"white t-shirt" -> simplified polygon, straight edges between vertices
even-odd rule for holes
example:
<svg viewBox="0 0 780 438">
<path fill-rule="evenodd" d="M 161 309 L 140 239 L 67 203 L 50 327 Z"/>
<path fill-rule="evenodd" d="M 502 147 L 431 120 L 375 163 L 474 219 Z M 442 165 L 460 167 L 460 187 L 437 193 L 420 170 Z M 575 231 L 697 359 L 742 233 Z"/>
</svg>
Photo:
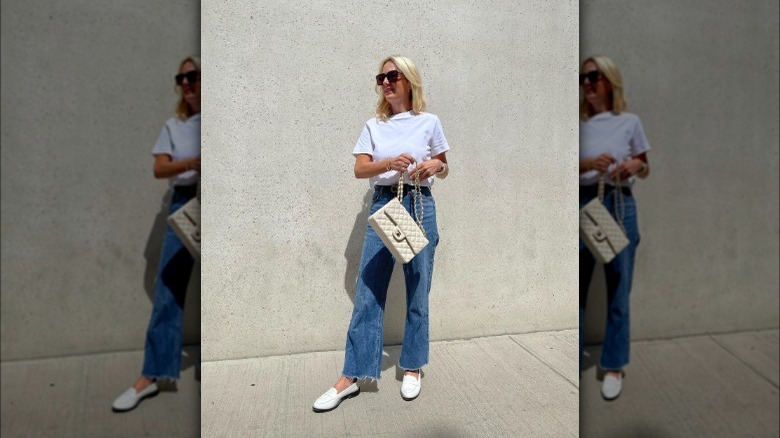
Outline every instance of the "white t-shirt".
<svg viewBox="0 0 780 438">
<path fill-rule="evenodd" d="M 173 117 L 167 120 L 152 150 L 152 155 L 167 154 L 171 156 L 173 161 L 178 161 L 183 159 L 195 157 L 201 153 L 201 115 L 198 113 L 183 121 L 175 117 Z M 191 185 L 196 183 L 199 175 L 199 171 L 191 170 L 174 176 L 169 179 L 171 186 L 184 186 Z"/>
<path fill-rule="evenodd" d="M 617 115 L 608 111 L 593 116 L 587 121 L 580 121 L 579 160 L 594 158 L 604 153 L 611 154 L 619 164 L 651 149 L 646 137 L 639 117 L 630 113 L 622 113 Z M 598 171 L 593 170 L 580 174 L 580 186 L 598 184 Z M 637 177 L 632 177 L 625 181 L 621 181 L 622 185 L 632 186 Z M 615 184 L 607 174 L 606 183 Z M 617 165 L 613 164 L 609 169 L 610 172 Z"/>
<path fill-rule="evenodd" d="M 450 149 L 442 130 L 440 121 L 437 116 L 426 112 L 418 114 L 410 112 L 405 112 L 394 115 L 385 122 L 374 118 L 367 121 L 353 151 L 353 155 L 364 154 L 371 155 L 374 162 L 389 158 L 393 158 L 403 153 L 409 153 L 419 163 L 427 160 Z M 391 170 L 370 178 L 369 184 L 372 188 L 376 185 L 392 185 L 398 183 L 398 171 Z M 422 186 L 432 186 L 434 177 L 419 181 Z M 405 177 L 406 184 L 412 184 L 406 172 Z M 412 163 L 407 170 L 412 170 L 416 166 Z"/>
</svg>

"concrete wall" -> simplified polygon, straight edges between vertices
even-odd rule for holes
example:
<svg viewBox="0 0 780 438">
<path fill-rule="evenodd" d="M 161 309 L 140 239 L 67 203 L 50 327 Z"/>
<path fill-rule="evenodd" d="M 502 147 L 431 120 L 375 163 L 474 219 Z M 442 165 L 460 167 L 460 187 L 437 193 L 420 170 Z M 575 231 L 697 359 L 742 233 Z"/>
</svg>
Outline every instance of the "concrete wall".
<svg viewBox="0 0 780 438">
<path fill-rule="evenodd" d="M 2 357 L 4 361 L 143 348 L 145 331 L 150 315 L 154 280 L 164 225 L 163 201 L 168 181 L 153 179 L 151 148 L 165 120 L 172 115 L 176 98 L 172 81 L 182 57 L 199 52 L 199 2 L 190 0 L 99 2 L 77 1 L 2 1 L 2 124 L 2 278 L 1 285 Z M 185 321 L 185 343 L 199 342 L 199 286 L 198 284 L 190 290 Z"/>
<path fill-rule="evenodd" d="M 577 327 L 576 247 L 577 223 L 577 116 L 578 4 L 574 2 L 489 1 L 421 2 L 403 0 L 394 2 L 228 2 L 203 4 L 204 101 L 203 156 L 207 167 L 203 184 L 203 266 L 203 361 L 344 348 L 370 197 L 368 181 L 354 179 L 352 149 L 364 124 L 373 114 L 377 98 L 372 83 L 380 59 L 395 52 L 411 57 L 421 70 L 431 113 L 439 115 L 450 146 L 451 175 L 434 186 L 441 237 L 430 298 L 431 338 L 437 340 Z M 398 268 L 390 285 L 385 322 L 385 343 L 400 344 L 405 305 L 403 278 Z"/>
<path fill-rule="evenodd" d="M 577 264 L 565 234 L 576 232 L 574 198 L 576 179 L 567 177 L 576 160 L 575 98 L 576 34 L 581 31 L 580 56 L 604 52 L 620 63 L 632 111 L 642 116 L 651 145 L 652 177 L 636 186 L 642 235 L 633 298 L 634 339 L 778 326 L 778 5 L 771 1 L 714 4 L 583 0 L 578 30 L 576 4 L 458 3 L 447 7 L 409 2 L 343 5 L 332 1 L 300 8 L 247 4 L 204 5 L 206 66 L 204 135 L 209 201 L 204 219 L 214 238 L 204 246 L 209 291 L 204 298 L 204 356 L 212 359 L 342 348 L 366 218 L 367 182 L 351 177 L 351 147 L 377 100 L 370 83 L 379 58 L 394 52 L 410 55 L 422 69 L 431 111 L 439 115 L 451 145 L 452 176 L 434 187 L 442 237 L 431 299 L 432 337 L 442 339 L 575 327 L 575 291 L 569 271 Z M 182 56 L 199 51 L 199 5 L 193 1 L 111 3 L 110 8 L 86 2 L 2 1 L 2 277 L 0 290 L 3 361 L 142 348 L 164 217 L 165 182 L 152 179 L 149 150 L 174 102 L 170 77 Z M 396 271 L 388 301 L 387 342 L 401 341 L 404 284 Z M 185 342 L 198 342 L 199 289 L 188 297 Z M 592 292 L 589 340 L 600 339 L 598 274 Z"/>
<path fill-rule="evenodd" d="M 778 223 L 778 154 L 780 150 L 778 131 L 778 2 L 770 0 L 742 2 L 615 1 L 583 0 L 580 11 L 582 59 L 594 53 L 609 55 L 622 69 L 630 111 L 641 116 L 652 149 L 648 154 L 653 174 L 635 186 L 641 236 L 632 295 L 632 338 L 641 339 L 778 327 Z M 591 287 L 588 340 L 599 343 L 603 329 L 603 274 Z"/>
</svg>

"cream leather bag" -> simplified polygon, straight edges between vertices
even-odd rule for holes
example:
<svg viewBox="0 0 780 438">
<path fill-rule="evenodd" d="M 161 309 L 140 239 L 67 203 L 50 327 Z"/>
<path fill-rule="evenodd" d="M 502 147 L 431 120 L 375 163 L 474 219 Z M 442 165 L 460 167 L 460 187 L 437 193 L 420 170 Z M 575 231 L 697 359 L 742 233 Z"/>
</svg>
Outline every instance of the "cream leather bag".
<svg viewBox="0 0 780 438">
<path fill-rule="evenodd" d="M 377 233 L 396 259 L 406 264 L 422 251 L 429 242 L 425 235 L 422 223 L 423 214 L 422 203 L 422 195 L 419 183 L 419 174 L 415 179 L 415 190 L 413 190 L 415 214 L 418 219 L 416 223 L 401 203 L 403 196 L 403 172 L 399 176 L 398 195 L 368 218 L 369 223 Z M 419 201 L 420 213 L 416 213 Z"/>
<path fill-rule="evenodd" d="M 616 181 L 615 210 L 618 211 L 617 204 L 621 204 L 622 209 L 617 222 L 612 218 L 609 212 L 603 204 L 604 194 L 604 172 L 599 175 L 598 196 L 585 205 L 580 211 L 580 236 L 595 257 L 602 263 L 607 264 L 624 249 L 630 243 L 622 227 L 622 222 L 625 210 L 620 183 L 620 180 Z"/>
<path fill-rule="evenodd" d="M 198 182 L 197 195 L 168 217 L 167 220 L 190 253 L 200 262 L 201 243 L 200 240 L 200 220 L 201 216 L 200 195 L 200 184 Z"/>
</svg>

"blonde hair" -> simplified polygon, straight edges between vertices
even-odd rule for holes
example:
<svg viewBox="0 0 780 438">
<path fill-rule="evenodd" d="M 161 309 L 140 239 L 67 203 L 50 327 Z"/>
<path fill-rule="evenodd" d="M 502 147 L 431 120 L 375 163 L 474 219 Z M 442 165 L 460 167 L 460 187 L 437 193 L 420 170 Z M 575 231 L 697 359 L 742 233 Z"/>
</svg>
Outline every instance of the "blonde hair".
<svg viewBox="0 0 780 438">
<path fill-rule="evenodd" d="M 417 68 L 411 59 L 398 55 L 391 55 L 382 60 L 379 64 L 379 72 L 381 74 L 385 63 L 389 61 L 394 63 L 398 71 L 401 72 L 411 85 L 410 96 L 412 103 L 412 112 L 418 114 L 424 112 L 427 107 L 422 84 L 421 76 Z M 392 114 L 392 108 L 390 104 L 386 99 L 382 90 L 381 86 L 377 85 L 376 90 L 380 97 L 376 109 L 376 117 L 383 121 L 387 121 Z"/>
<path fill-rule="evenodd" d="M 611 85 L 610 97 L 611 101 L 611 111 L 615 114 L 619 114 L 627 109 L 627 101 L 624 94 L 622 76 L 616 64 L 608 57 L 601 55 L 593 55 L 582 62 L 580 72 L 586 63 L 591 62 L 595 63 L 598 69 L 607 79 Z M 587 120 L 594 115 L 593 109 L 583 94 L 583 97 L 580 106 L 580 119 Z"/>
<path fill-rule="evenodd" d="M 177 85 L 175 87 L 176 92 L 179 96 L 179 99 L 175 111 L 176 116 L 181 120 L 185 120 L 194 114 L 191 108 L 184 98 L 182 92 L 181 86 Z M 178 71 L 180 72 L 185 63 L 190 62 L 195 65 L 196 69 L 200 72 L 201 68 L 200 57 L 196 56 L 189 56 L 180 62 Z"/>
</svg>

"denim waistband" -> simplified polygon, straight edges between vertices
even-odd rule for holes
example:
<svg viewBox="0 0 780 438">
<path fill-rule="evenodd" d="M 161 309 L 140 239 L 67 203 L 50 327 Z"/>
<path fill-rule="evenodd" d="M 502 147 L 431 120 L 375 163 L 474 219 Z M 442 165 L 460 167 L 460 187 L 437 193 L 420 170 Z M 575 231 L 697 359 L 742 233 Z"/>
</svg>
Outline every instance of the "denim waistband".
<svg viewBox="0 0 780 438">
<path fill-rule="evenodd" d="M 391 193 L 397 196 L 398 188 L 398 184 L 390 185 L 389 186 L 377 185 L 374 187 L 376 192 L 380 194 L 385 193 Z M 405 184 L 403 186 L 404 194 L 408 193 L 416 188 L 413 185 Z M 430 188 L 426 186 L 421 186 L 421 193 L 425 195 L 430 195 Z"/>
<path fill-rule="evenodd" d="M 197 184 L 193 184 L 185 186 L 175 185 L 173 186 L 173 190 L 175 195 L 190 197 L 190 198 L 196 196 L 197 192 Z"/>
<path fill-rule="evenodd" d="M 591 197 L 595 198 L 598 194 L 598 185 L 590 185 L 588 186 L 580 186 L 579 191 L 580 196 Z M 632 192 L 630 187 L 621 186 L 621 192 L 626 196 L 632 196 Z M 615 186 L 606 184 L 604 187 L 604 195 L 608 194 L 611 192 L 616 190 Z"/>
</svg>

